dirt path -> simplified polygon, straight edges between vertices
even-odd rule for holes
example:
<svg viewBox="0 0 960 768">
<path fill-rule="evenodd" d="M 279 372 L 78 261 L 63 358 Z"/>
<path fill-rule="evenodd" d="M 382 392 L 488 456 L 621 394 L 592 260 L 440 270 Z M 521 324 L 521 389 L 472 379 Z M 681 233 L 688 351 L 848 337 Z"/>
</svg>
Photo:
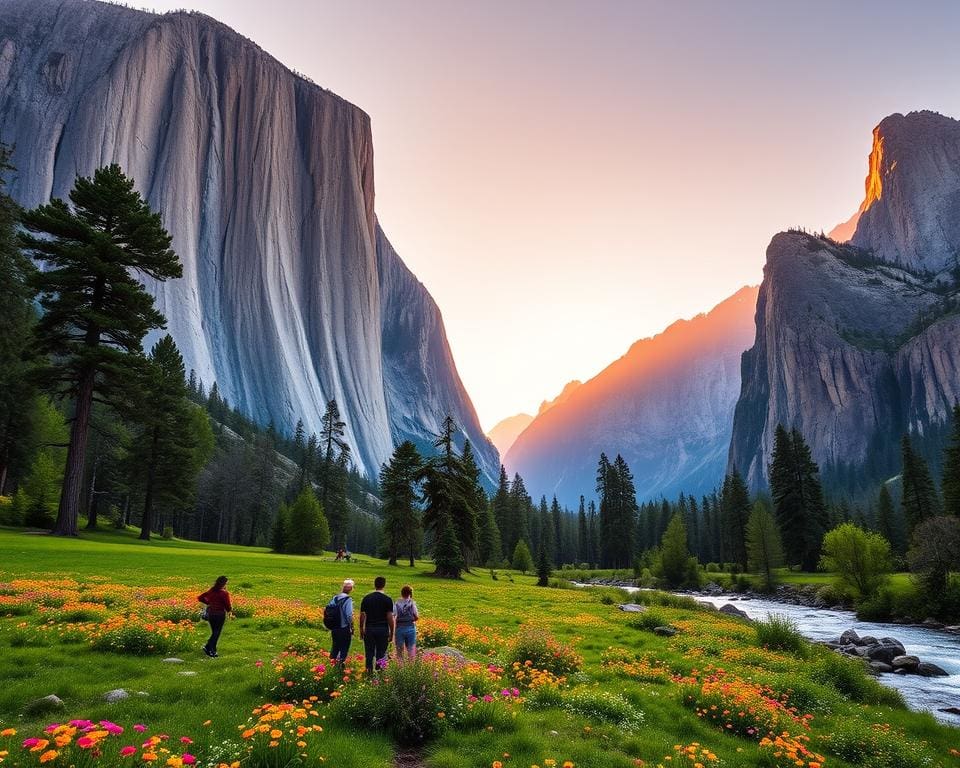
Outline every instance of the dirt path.
<svg viewBox="0 0 960 768">
<path fill-rule="evenodd" d="M 398 748 L 395 754 L 393 764 L 394 768 L 424 768 L 423 758 L 423 754 L 421 750 L 416 748 Z"/>
</svg>

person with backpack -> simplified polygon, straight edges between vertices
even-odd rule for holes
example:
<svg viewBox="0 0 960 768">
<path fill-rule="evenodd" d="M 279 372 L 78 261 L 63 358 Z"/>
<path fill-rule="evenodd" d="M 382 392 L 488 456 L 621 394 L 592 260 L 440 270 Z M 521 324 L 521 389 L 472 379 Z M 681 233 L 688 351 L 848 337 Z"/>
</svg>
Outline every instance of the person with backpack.
<svg viewBox="0 0 960 768">
<path fill-rule="evenodd" d="M 364 597 L 361 603 L 359 624 L 361 637 L 364 641 L 367 673 L 372 675 L 375 660 L 378 667 L 383 666 L 386 662 L 387 648 L 395 632 L 394 605 L 393 600 L 384 592 L 386 581 L 385 577 L 377 576 L 374 582 L 375 590 Z"/>
<path fill-rule="evenodd" d="M 324 626 L 331 630 L 332 640 L 331 659 L 334 663 L 343 662 L 348 656 L 353 634 L 353 603 L 350 594 L 354 586 L 354 580 L 346 579 L 343 583 L 341 592 L 334 596 L 325 607 L 323 618 Z"/>
<path fill-rule="evenodd" d="M 412 586 L 404 585 L 401 590 L 401 598 L 394 603 L 396 624 L 395 637 L 397 658 L 403 659 L 405 651 L 408 658 L 412 660 L 416 658 L 416 631 L 415 622 L 419 620 L 418 608 L 413 598 Z"/>
<path fill-rule="evenodd" d="M 228 614 L 232 612 L 232 607 L 228 591 L 224 588 L 228 581 L 227 576 L 219 576 L 216 580 L 211 589 L 198 596 L 198 601 L 206 606 L 205 611 L 205 619 L 209 622 L 212 634 L 203 648 L 204 653 L 208 656 L 214 658 L 218 657 L 217 644 Z"/>
</svg>

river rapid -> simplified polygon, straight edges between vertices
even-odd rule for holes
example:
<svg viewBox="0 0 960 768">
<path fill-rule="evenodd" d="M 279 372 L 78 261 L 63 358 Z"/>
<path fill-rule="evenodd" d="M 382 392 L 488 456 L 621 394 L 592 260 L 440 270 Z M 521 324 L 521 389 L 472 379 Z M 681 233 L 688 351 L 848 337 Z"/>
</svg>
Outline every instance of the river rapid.
<svg viewBox="0 0 960 768">
<path fill-rule="evenodd" d="M 844 630 L 852 628 L 860 635 L 895 638 L 903 644 L 907 653 L 917 656 L 923 661 L 935 663 L 950 674 L 946 677 L 924 677 L 917 675 L 882 674 L 877 678 L 880 682 L 900 691 L 910 708 L 919 711 L 928 711 L 939 721 L 960 727 L 960 716 L 941 711 L 949 707 L 960 707 L 960 636 L 944 631 L 909 625 L 860 621 L 853 612 L 821 609 L 729 594 L 698 595 L 693 598 L 720 607 L 727 603 L 733 604 L 754 620 L 776 614 L 789 617 L 804 636 L 815 641 L 836 640 Z M 638 588 L 626 588 L 636 592 Z"/>
</svg>

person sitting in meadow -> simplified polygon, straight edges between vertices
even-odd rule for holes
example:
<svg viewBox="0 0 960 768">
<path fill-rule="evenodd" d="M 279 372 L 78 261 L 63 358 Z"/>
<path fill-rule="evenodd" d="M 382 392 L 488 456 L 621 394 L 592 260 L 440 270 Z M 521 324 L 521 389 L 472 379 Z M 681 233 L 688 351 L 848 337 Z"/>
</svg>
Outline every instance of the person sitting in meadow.
<svg viewBox="0 0 960 768">
<path fill-rule="evenodd" d="M 395 629 L 394 606 L 393 599 L 384 593 L 386 579 L 379 575 L 374 582 L 375 590 L 365 596 L 361 602 L 359 625 L 361 638 L 364 640 L 366 668 L 368 674 L 373 673 L 374 661 L 379 668 L 386 663 L 387 648 L 393 637 Z"/>
<path fill-rule="evenodd" d="M 206 619 L 209 623 L 211 628 L 211 635 L 203 649 L 204 653 L 210 657 L 218 657 L 217 648 L 218 641 L 228 614 L 232 612 L 232 607 L 228 591 L 224 588 L 228 581 L 227 576 L 219 576 L 216 580 L 211 589 L 198 596 L 198 601 L 206 606 Z"/>
<path fill-rule="evenodd" d="M 413 598 L 412 586 L 404 585 L 401 590 L 401 598 L 394 603 L 394 612 L 396 623 L 395 637 L 397 657 L 403 660 L 405 652 L 410 659 L 416 659 L 416 629 L 415 622 L 419 620 L 418 608 Z"/>
</svg>

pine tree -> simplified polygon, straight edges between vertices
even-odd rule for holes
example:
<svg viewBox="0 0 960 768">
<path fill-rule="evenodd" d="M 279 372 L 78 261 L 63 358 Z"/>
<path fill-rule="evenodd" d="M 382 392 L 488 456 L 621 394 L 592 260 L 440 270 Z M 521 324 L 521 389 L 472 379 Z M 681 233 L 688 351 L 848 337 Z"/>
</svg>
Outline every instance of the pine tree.
<svg viewBox="0 0 960 768">
<path fill-rule="evenodd" d="M 882 536 L 889 541 L 895 554 L 902 556 L 907 551 L 902 522 L 898 515 L 886 483 L 882 483 L 879 493 L 877 511 L 877 529 Z"/>
<path fill-rule="evenodd" d="M 330 531 L 320 503 L 310 488 L 305 488 L 300 494 L 290 508 L 286 544 L 286 552 L 312 555 L 319 554 L 330 543 Z"/>
<path fill-rule="evenodd" d="M 950 441 L 944 451 L 944 461 L 942 485 L 945 514 L 956 516 L 960 516 L 960 403 L 956 403 L 952 412 L 952 429 Z M 0 492 L 2 492 L 2 484 L 0 484 Z"/>
<path fill-rule="evenodd" d="M 422 458 L 412 442 L 406 440 L 396 448 L 389 464 L 382 466 L 380 481 L 383 498 L 383 524 L 384 544 L 390 565 L 397 565 L 397 558 L 403 552 L 407 553 L 412 568 L 421 531 L 419 515 L 416 505 L 418 496 L 417 489 L 418 478 L 422 469 Z"/>
<path fill-rule="evenodd" d="M 479 562 L 491 568 L 499 567 L 503 559 L 501 544 L 501 535 L 494 514 L 492 501 L 481 515 L 479 537 Z"/>
<path fill-rule="evenodd" d="M 317 479 L 320 491 L 320 501 L 328 517 L 334 541 L 338 543 L 344 538 L 347 523 L 346 476 L 349 465 L 350 448 L 345 439 L 346 424 L 341 418 L 337 401 L 332 399 L 327 402 L 325 412 L 321 422 L 321 431 L 318 445 L 319 453 L 319 466 L 317 472 Z"/>
<path fill-rule="evenodd" d="M 459 578 L 465 565 L 459 540 L 457 536 L 454 523 L 449 514 L 442 514 L 437 525 L 437 534 L 434 546 L 434 560 L 438 574 L 451 578 Z"/>
<path fill-rule="evenodd" d="M 586 514 L 585 499 L 583 495 L 580 496 L 578 515 L 578 533 L 577 560 L 578 564 L 585 563 L 589 564 L 592 558 L 590 540 L 589 526 Z"/>
<path fill-rule="evenodd" d="M 513 552 L 518 541 L 529 539 L 529 512 L 532 502 L 521 476 L 516 472 L 510 488 L 508 514 L 509 526 L 509 538 L 504 539 L 506 546 L 505 551 Z"/>
<path fill-rule="evenodd" d="M 158 214 L 154 214 L 117 164 L 97 170 L 92 178 L 79 178 L 70 194 L 71 207 L 58 198 L 23 215 L 22 245 L 36 259 L 45 262 L 47 269 L 32 276 L 44 312 L 36 326 L 37 351 L 52 357 L 44 382 L 50 391 L 69 394 L 73 401 L 73 418 L 55 534 L 76 536 L 90 419 L 94 397 L 110 403 L 122 402 L 141 368 L 142 339 L 149 330 L 163 327 L 165 321 L 140 281 L 142 275 L 158 280 L 182 276 L 182 269 Z"/>
<path fill-rule="evenodd" d="M 725 550 L 730 560 L 745 569 L 748 565 L 746 543 L 746 530 L 751 508 L 748 490 L 738 470 L 734 468 L 733 472 L 725 478 L 721 500 L 721 514 L 725 545 Z"/>
<path fill-rule="evenodd" d="M 504 466 L 501 463 L 497 489 L 492 500 L 492 508 L 495 521 L 500 533 L 501 538 L 500 547 L 501 551 L 505 551 L 508 546 L 512 536 L 512 522 L 510 512 L 510 483 Z"/>
<path fill-rule="evenodd" d="M 464 557 L 467 571 L 478 554 L 480 523 L 488 506 L 489 501 L 481 483 L 481 472 L 477 463 L 470 439 L 465 439 L 460 462 L 462 467 L 464 488 L 465 495 L 472 520 L 465 519 L 461 522 L 458 534 L 464 547 Z"/>
<path fill-rule="evenodd" d="M 9 150 L 0 144 L 0 309 L 0 423 L 0 496 L 5 494 L 9 476 L 12 470 L 15 476 L 24 473 L 30 460 L 30 434 L 32 430 L 33 401 L 37 392 L 31 376 L 34 360 L 32 337 L 35 314 L 32 303 L 33 293 L 30 282 L 34 271 L 29 259 L 19 250 L 16 237 L 16 229 L 20 216 L 20 209 L 6 193 L 4 173 L 11 168 L 8 162 Z"/>
<path fill-rule="evenodd" d="M 290 523 L 290 514 L 289 509 L 285 504 L 281 504 L 277 512 L 272 532 L 271 543 L 271 548 L 273 552 L 282 553 L 287 551 Z"/>
<path fill-rule="evenodd" d="M 595 502 L 591 500 L 588 505 L 589 550 L 590 554 L 589 562 L 596 568 L 600 562 L 600 540 L 599 533 L 598 514 Z"/>
<path fill-rule="evenodd" d="M 537 586 L 544 587 L 549 586 L 549 580 L 552 573 L 551 560 L 546 541 L 543 541 L 538 551 L 537 564 L 537 577 L 538 575 Z"/>
<path fill-rule="evenodd" d="M 775 569 L 783 564 L 783 549 L 779 529 L 773 516 L 764 504 L 758 501 L 754 503 L 748 523 L 746 534 L 746 544 L 748 556 L 748 565 L 751 571 L 761 576 L 763 591 L 772 591 L 775 584 Z"/>
<path fill-rule="evenodd" d="M 134 442 L 131 454 L 132 462 L 141 480 L 144 498 L 140 539 L 149 540 L 153 526 L 155 508 L 170 512 L 190 504 L 196 484 L 196 477 L 209 455 L 197 455 L 195 438 L 191 430 L 191 409 L 185 385 L 183 360 L 172 338 L 168 333 L 154 345 L 142 374 L 138 397 L 137 420 L 143 429 L 140 438 Z"/>
<path fill-rule="evenodd" d="M 909 434 L 905 434 L 902 439 L 902 504 L 908 532 L 912 536 L 914 530 L 921 523 L 939 514 L 939 500 L 926 462 L 921 455 L 913 450 Z"/>
<path fill-rule="evenodd" d="M 533 568 L 533 560 L 529 548 L 524 540 L 521 540 L 516 543 L 511 561 L 512 568 L 519 571 L 524 574 Z"/>
</svg>

